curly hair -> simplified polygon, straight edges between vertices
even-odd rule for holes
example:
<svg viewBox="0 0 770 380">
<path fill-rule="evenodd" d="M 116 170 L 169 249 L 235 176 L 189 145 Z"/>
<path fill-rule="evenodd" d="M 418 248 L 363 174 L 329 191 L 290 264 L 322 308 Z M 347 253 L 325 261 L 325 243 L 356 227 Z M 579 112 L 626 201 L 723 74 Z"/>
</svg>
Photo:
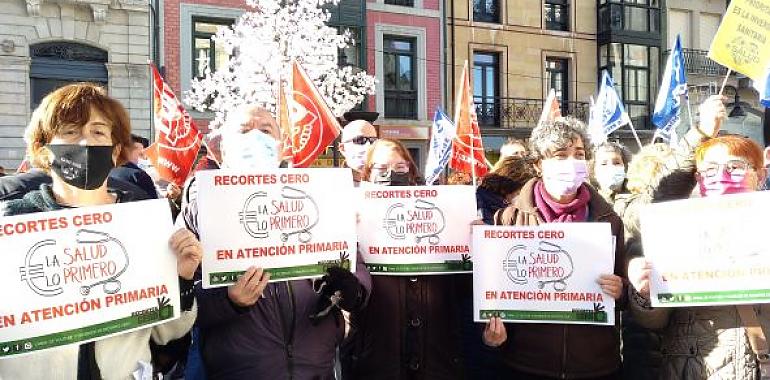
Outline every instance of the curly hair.
<svg viewBox="0 0 770 380">
<path fill-rule="evenodd" d="M 587 161 L 591 159 L 591 143 L 586 130 L 585 124 L 579 120 L 573 117 L 560 117 L 555 120 L 543 122 L 533 129 L 529 140 L 530 144 L 530 154 L 534 159 L 539 160 L 546 158 L 545 153 L 550 150 L 565 148 L 571 145 L 576 138 L 580 138 L 584 146 Z"/>
</svg>

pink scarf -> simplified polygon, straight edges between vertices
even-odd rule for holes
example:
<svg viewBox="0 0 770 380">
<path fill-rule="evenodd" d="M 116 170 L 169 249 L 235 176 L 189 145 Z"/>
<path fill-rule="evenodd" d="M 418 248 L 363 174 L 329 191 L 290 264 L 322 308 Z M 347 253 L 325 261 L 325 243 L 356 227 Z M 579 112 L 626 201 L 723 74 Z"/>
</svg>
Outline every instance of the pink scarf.
<svg viewBox="0 0 770 380">
<path fill-rule="evenodd" d="M 534 191 L 535 203 L 537 208 L 541 215 L 547 223 L 556 222 L 586 222 L 588 211 L 587 205 L 590 200 L 590 194 L 585 184 L 581 185 L 578 189 L 576 198 L 569 203 L 563 204 L 556 202 L 546 191 L 542 181 L 538 181 L 535 185 Z"/>
</svg>

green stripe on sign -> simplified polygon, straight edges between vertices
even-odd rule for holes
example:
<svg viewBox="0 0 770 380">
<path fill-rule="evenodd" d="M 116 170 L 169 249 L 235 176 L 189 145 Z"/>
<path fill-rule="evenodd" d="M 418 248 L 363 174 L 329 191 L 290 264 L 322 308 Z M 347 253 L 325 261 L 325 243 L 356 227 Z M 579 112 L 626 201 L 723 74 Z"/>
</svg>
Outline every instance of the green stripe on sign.
<svg viewBox="0 0 770 380">
<path fill-rule="evenodd" d="M 607 322 L 607 313 L 604 311 L 580 310 L 568 311 L 541 311 L 519 310 L 480 310 L 480 319 L 489 319 L 493 317 L 499 317 L 503 319 L 512 320 L 550 321 L 563 321 L 586 322 Z"/>
<path fill-rule="evenodd" d="M 169 319 L 173 316 L 173 306 L 167 305 L 154 312 L 131 316 L 80 328 L 27 339 L 7 342 L 0 342 L 0 357 L 9 356 L 41 350 L 90 340 L 125 331 L 164 320 Z"/>
<path fill-rule="evenodd" d="M 370 272 L 379 273 L 407 273 L 430 272 L 449 272 L 472 271 L 473 266 L 471 261 L 464 261 L 450 261 L 438 263 L 401 264 L 366 264 L 366 265 Z"/>
<path fill-rule="evenodd" d="M 314 264 L 299 266 L 272 268 L 264 269 L 271 274 L 270 279 L 275 280 L 288 279 L 301 277 L 320 276 L 326 273 L 327 268 L 331 266 L 340 266 L 340 260 L 331 260 L 331 261 Z M 210 285 L 217 285 L 234 284 L 237 280 L 246 271 L 233 271 L 229 272 L 215 272 L 210 274 Z M 341 267 L 348 269 L 350 265 L 350 261 L 346 259 L 342 261 Z"/>
<path fill-rule="evenodd" d="M 739 301 L 744 302 L 748 301 L 757 302 L 770 302 L 770 289 L 762 289 L 758 290 L 747 290 L 725 291 L 702 292 L 682 293 L 664 293 L 658 294 L 658 300 L 661 304 L 680 303 L 715 303 L 734 302 Z"/>
</svg>

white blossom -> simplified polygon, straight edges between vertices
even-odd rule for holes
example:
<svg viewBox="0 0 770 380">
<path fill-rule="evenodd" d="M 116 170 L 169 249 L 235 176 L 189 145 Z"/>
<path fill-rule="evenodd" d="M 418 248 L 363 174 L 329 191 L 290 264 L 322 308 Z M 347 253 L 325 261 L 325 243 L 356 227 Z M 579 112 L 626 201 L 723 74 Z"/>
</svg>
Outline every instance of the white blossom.
<svg viewBox="0 0 770 380">
<path fill-rule="evenodd" d="M 349 66 L 338 68 L 338 50 L 349 46 L 353 42 L 349 33 L 338 34 L 337 29 L 327 25 L 330 15 L 323 7 L 336 3 L 336 0 L 245 0 L 251 9 L 240 17 L 232 27 L 222 27 L 214 37 L 215 44 L 224 48 L 230 58 L 211 72 L 206 65 L 203 77 L 192 81 L 191 90 L 185 93 L 185 102 L 199 111 L 212 111 L 216 114 L 211 126 L 221 125 L 229 111 L 245 104 L 256 104 L 275 112 L 279 81 L 283 81 L 286 87 L 290 77 L 292 59 L 299 61 L 335 115 L 340 116 L 364 100 L 365 95 L 374 93 L 376 79 L 362 70 Z"/>
</svg>

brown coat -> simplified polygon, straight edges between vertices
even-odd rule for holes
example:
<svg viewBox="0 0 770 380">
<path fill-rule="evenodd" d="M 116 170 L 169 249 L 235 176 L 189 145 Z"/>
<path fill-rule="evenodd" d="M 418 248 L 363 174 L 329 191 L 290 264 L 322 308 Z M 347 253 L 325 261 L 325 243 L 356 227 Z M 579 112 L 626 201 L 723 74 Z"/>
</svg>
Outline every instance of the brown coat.
<svg viewBox="0 0 770 380">
<path fill-rule="evenodd" d="M 617 371 L 621 365 L 618 327 L 582 325 L 534 324 L 507 323 L 506 326 L 508 339 L 501 348 L 502 359 L 505 365 L 520 371 L 548 377 L 572 379 L 588 378 L 608 375 Z M 627 264 L 625 257 L 622 221 L 598 192 L 587 184 L 590 194 L 588 222 L 610 222 L 612 232 L 616 239 L 615 264 L 615 274 L 625 278 Z M 535 178 L 526 183 L 512 205 L 498 213 L 495 218 L 495 225 L 535 226 L 545 222 L 536 208 L 534 198 L 534 187 L 539 178 Z M 624 302 L 617 301 L 617 308 Z"/>
</svg>

